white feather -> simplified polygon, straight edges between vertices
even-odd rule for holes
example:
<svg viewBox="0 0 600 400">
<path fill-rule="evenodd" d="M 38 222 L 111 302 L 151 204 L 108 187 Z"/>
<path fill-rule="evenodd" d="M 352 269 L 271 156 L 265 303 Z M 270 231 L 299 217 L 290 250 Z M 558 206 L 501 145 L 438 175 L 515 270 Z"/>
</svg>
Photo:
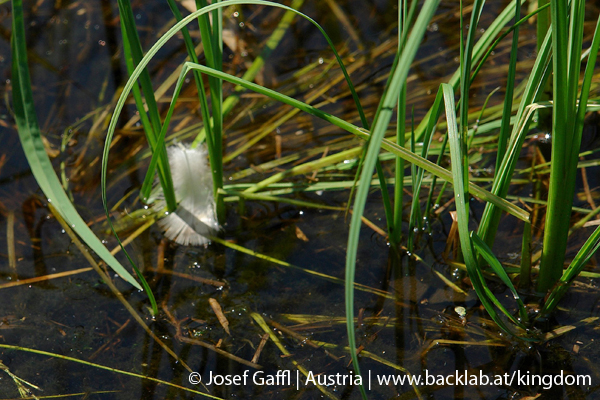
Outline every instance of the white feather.
<svg viewBox="0 0 600 400">
<path fill-rule="evenodd" d="M 167 148 L 168 155 L 176 198 L 179 204 L 178 209 L 158 221 L 159 226 L 164 230 L 166 237 L 180 244 L 197 246 L 210 242 L 206 236 L 218 231 L 219 225 L 216 217 L 212 175 L 207 160 L 207 153 L 203 146 L 192 148 L 179 144 Z M 154 207 L 158 210 L 163 210 L 165 206 L 164 196 L 161 190 L 157 197 Z"/>
</svg>

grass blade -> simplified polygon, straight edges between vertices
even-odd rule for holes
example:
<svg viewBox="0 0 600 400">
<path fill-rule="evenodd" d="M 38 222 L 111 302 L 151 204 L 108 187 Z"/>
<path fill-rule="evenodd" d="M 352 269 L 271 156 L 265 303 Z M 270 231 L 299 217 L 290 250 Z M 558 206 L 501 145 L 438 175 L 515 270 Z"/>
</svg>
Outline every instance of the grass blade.
<svg viewBox="0 0 600 400">
<path fill-rule="evenodd" d="M 503 331 L 526 340 L 536 340 L 521 336 L 508 327 L 497 312 L 496 308 L 517 325 L 524 328 L 522 324 L 511 315 L 497 299 L 488 287 L 476 259 L 475 252 L 469 231 L 468 175 L 464 169 L 463 159 L 467 157 L 463 152 L 463 146 L 456 122 L 453 88 L 448 84 L 441 84 L 444 94 L 449 140 L 453 170 L 455 199 L 460 243 L 462 252 L 469 277 L 480 300 L 490 316 Z"/>
<path fill-rule="evenodd" d="M 559 13 L 567 7 L 565 2 L 552 0 L 552 9 L 553 59 L 554 76 L 553 85 L 553 122 L 551 171 L 542 255 L 540 266 L 540 273 L 537 286 L 538 291 L 546 292 L 562 277 L 566 251 L 575 186 L 577 165 L 588 95 L 600 41 L 598 30 L 598 20 L 578 105 L 577 93 L 579 85 L 585 2 L 580 0 L 573 0 L 570 18 Z"/>
<path fill-rule="evenodd" d="M 597 252 L 600 247 L 600 227 L 598 227 L 592 234 L 584 244 L 574 259 L 564 273 L 557 284 L 553 288 L 540 313 L 540 317 L 546 316 L 554 310 L 568 289 L 572 282 L 581 272 L 592 256 Z"/>
<path fill-rule="evenodd" d="M 300 12 L 284 5 L 262 0 L 231 0 L 224 3 L 217 3 L 204 7 L 182 19 L 164 34 L 139 62 L 135 62 L 136 66 L 117 101 L 113 115 L 110 121 L 102 157 L 101 180 L 102 200 L 110 227 L 114 233 L 114 228 L 109 213 L 106 191 L 107 168 L 111 142 L 114 135 L 119 117 L 129 94 L 140 79 L 149 104 L 154 99 L 150 81 L 143 78 L 147 74 L 146 67 L 150 61 L 164 44 L 195 18 L 203 16 L 208 20 L 207 13 L 226 6 L 237 4 L 256 4 L 277 7 L 285 9 L 303 17 L 317 27 L 324 36 L 332 50 L 348 83 L 362 120 L 366 122 L 358 97 L 339 55 L 335 49 L 332 42 L 321 27 L 313 20 Z M 209 155 L 212 150 L 211 161 L 211 169 L 213 173 L 213 180 L 222 186 L 222 160 L 221 139 L 215 137 L 219 134 L 213 132 L 213 137 L 208 139 L 213 140 L 212 148 L 209 141 Z M 124 253 L 147 289 L 155 314 L 157 311 L 157 306 L 146 282 L 127 252 L 123 247 Z M 218 62 L 214 61 L 215 55 L 214 50 L 209 50 L 212 46 L 212 40 L 204 40 L 206 58 L 213 58 L 212 64 L 219 66 Z M 216 86 L 211 89 L 213 108 L 213 114 L 215 110 L 215 99 L 222 101 L 222 95 L 218 94 L 220 89 Z M 157 127 L 152 131 L 163 137 L 169 125 L 163 127 L 158 119 L 157 123 L 152 123 Z M 153 157 L 159 157 L 157 161 L 151 162 L 151 166 L 162 164 L 157 162 L 165 159 L 168 167 L 168 161 L 161 151 L 153 151 Z M 126 23 L 124 31 L 127 35 L 137 37 L 134 24 Z M 130 9 L 128 0 L 120 0 L 119 5 L 125 15 L 129 15 Z M 164 140 L 159 140 L 153 148 L 164 149 Z M 222 78 L 217 75 L 212 75 L 213 82 L 218 82 L 220 87 Z M 171 180 L 170 189 L 163 186 L 163 191 L 166 195 L 173 192 Z M 137 49 L 141 52 L 141 48 L 137 46 L 132 46 L 132 50 Z M 217 117 L 222 118 L 219 107 Z M 144 87 L 146 81 L 150 88 Z M 214 195 L 218 199 L 218 190 Z M 133 57 L 136 57 L 136 53 L 132 51 Z M 115 234 L 120 244 L 120 238 Z M 210 31 L 205 36 L 210 36 Z M 204 30 L 209 28 L 205 25 Z M 169 204 L 169 209 L 173 206 Z M 217 173 L 217 179 L 214 178 Z M 150 173 L 154 173 L 149 169 Z"/>
<path fill-rule="evenodd" d="M 495 195 L 502 198 L 506 197 L 512 176 L 525 139 L 531 113 L 531 106 L 537 97 L 543 90 L 547 77 L 551 48 L 551 31 L 549 31 L 545 38 L 528 80 L 526 88 L 522 97 L 516 117 L 516 122 L 513 127 L 507 150 L 500 167 L 495 176 L 491 192 Z M 501 211 L 493 204 L 486 204 L 480 223 L 478 234 L 490 248 L 493 244 L 500 219 Z"/>
<path fill-rule="evenodd" d="M 296 14 L 290 11 L 286 11 L 282 17 L 278 25 L 273 31 L 260 54 L 256 57 L 247 71 L 243 74 L 242 78 L 249 81 L 254 81 L 255 78 L 262 69 L 266 60 L 279 44 L 293 21 Z M 223 116 L 228 115 L 231 110 L 236 106 L 239 101 L 244 88 L 238 85 L 229 96 L 223 101 L 222 112 Z M 204 126 L 200 131 L 192 143 L 193 148 L 205 140 L 206 128 L 210 128 L 211 122 L 206 122 Z M 294 0 L 290 7 L 299 11 L 305 0 Z M 231 159 L 238 155 L 229 154 L 227 155 Z M 203 114 L 204 121 L 210 121 L 211 118 L 205 119 Z M 192 62 L 198 63 L 197 60 L 192 59 Z M 178 21 L 182 20 L 180 15 Z M 223 161 L 228 161 L 225 157 Z M 168 0 L 171 2 L 174 0 Z"/>
<path fill-rule="evenodd" d="M 531 243 L 532 227 L 530 222 L 526 222 L 524 226 L 522 241 L 522 248 L 520 268 L 520 276 L 519 285 L 521 289 L 528 289 L 531 283 L 531 262 L 532 264 L 531 255 Z"/>
<path fill-rule="evenodd" d="M 461 26 L 460 57 L 461 62 L 460 89 L 460 132 L 462 145 L 466 147 L 466 141 L 462 139 L 462 136 L 466 136 L 468 128 L 468 112 L 469 92 L 471 84 L 471 67 L 473 60 L 472 54 L 475 43 L 475 37 L 480 16 L 486 0 L 475 0 L 472 8 L 466 43 L 463 46 L 462 34 L 463 36 L 463 19 L 462 0 L 461 4 L 460 22 Z"/>
<path fill-rule="evenodd" d="M 546 5 L 540 6 L 534 11 L 522 18 L 516 23 L 512 25 L 509 29 L 504 32 L 490 45 L 485 54 L 481 59 L 478 64 L 471 77 L 472 81 L 473 81 L 487 60 L 489 56 L 493 53 L 499 43 L 507 36 L 515 30 L 521 25 L 530 20 L 533 16 L 538 15 L 538 23 L 539 21 L 539 15 L 542 15 L 547 12 L 550 5 L 548 2 Z M 547 31 L 545 31 L 543 36 L 538 36 L 539 40 L 539 47 L 541 48 Z"/>
<path fill-rule="evenodd" d="M 122 370 L 107 366 L 86 361 L 56 353 L 49 352 L 35 349 L 5 344 L 0 344 L 0 348 L 42 355 L 46 357 L 60 359 L 66 361 L 74 362 L 83 365 L 120 374 L 137 378 L 142 380 L 146 380 L 167 386 L 175 388 L 179 390 L 195 394 L 215 400 L 224 400 L 222 398 L 188 388 L 184 386 L 177 385 L 171 382 L 162 380 L 149 376 L 144 375 L 137 373 Z"/>
<path fill-rule="evenodd" d="M 392 228 L 390 232 L 390 242 L 395 245 L 399 245 L 401 238 L 401 230 L 402 226 L 404 177 L 405 161 L 400 157 L 396 157 L 395 164 L 395 176 L 393 221 Z M 403 148 L 405 144 L 406 97 L 406 86 L 404 86 L 398 95 L 397 116 L 396 143 Z M 406 38 L 409 26 L 407 11 L 407 0 L 398 0 L 398 54 L 401 53 L 404 47 L 403 38 Z M 416 1 L 412 1 L 409 15 L 411 20 L 416 7 Z M 360 167 L 356 172 L 360 171 Z"/>
<path fill-rule="evenodd" d="M 508 287 L 516 301 L 519 308 L 519 312 L 522 323 L 528 323 L 528 315 L 525 306 L 508 275 L 489 247 L 481 240 L 475 232 L 471 232 L 471 237 L 475 250 L 482 256 L 492 269 L 498 278 Z M 512 315 L 510 315 L 511 320 Z"/>
<path fill-rule="evenodd" d="M 335 56 L 337 61 L 348 84 L 362 121 L 366 127 L 367 122 L 356 92 L 342 61 L 331 40 L 320 25 L 304 14 L 292 8 L 279 4 L 262 0 L 230 0 L 225 4 L 219 3 L 204 7 L 187 16 L 177 23 L 162 36 L 141 60 L 133 72 L 117 102 L 113 116 L 109 125 L 104 151 L 107 158 L 110 144 L 116 128 L 116 121 L 122 110 L 126 98 L 135 86 L 135 81 L 144 74 L 146 66 L 162 46 L 172 37 L 195 18 L 204 16 L 216 9 L 236 4 L 250 4 L 263 5 L 281 8 L 300 16 L 306 19 L 319 29 L 328 43 Z M 207 137 L 207 141 L 213 174 L 213 180 L 218 187 L 222 187 L 222 160 L 221 139 L 215 136 L 220 136 L 216 133 L 211 137 Z M 216 63 L 212 48 L 212 41 L 205 40 L 205 51 L 207 58 L 207 63 L 212 64 Z M 221 82 L 222 77 L 209 74 L 213 82 Z M 212 90 L 211 95 L 221 100 L 222 95 L 218 95 L 218 91 Z M 106 171 L 103 158 L 103 166 L 102 179 L 105 180 Z M 203 28 L 207 36 L 211 33 L 208 25 Z M 219 110 L 219 118 L 222 118 L 222 112 Z M 152 174 L 154 170 L 150 170 L 147 175 Z M 209 24 L 205 20 L 202 24 Z M 215 197 L 219 196 L 216 190 Z M 150 186 L 146 183 L 145 187 Z"/>
<path fill-rule="evenodd" d="M 402 89 L 405 84 L 409 69 L 428 24 L 439 4 L 439 0 L 425 0 L 399 61 L 398 65 L 392 72 L 388 85 L 388 89 L 379 106 L 380 111 L 374 123 L 367 150 L 356 195 L 351 222 L 347 247 L 345 296 L 346 308 L 347 329 L 349 338 L 349 346 L 355 373 L 360 375 L 360 369 L 356 352 L 356 341 L 354 327 L 354 290 L 353 286 L 356 267 L 356 258 L 361 221 L 367 199 L 369 184 L 380 150 L 384 136 L 392 116 L 392 113 Z M 361 385 L 361 395 L 366 399 L 366 393 Z"/>
<path fill-rule="evenodd" d="M 568 6 L 567 2 L 558 0 L 551 0 L 551 18 L 553 61 L 553 121 L 551 165 L 551 176 L 548 197 L 548 206 L 544 234 L 544 249 L 542 253 L 540 273 L 537 285 L 538 291 L 544 292 L 551 288 L 562 274 L 565 254 L 570 212 L 566 212 L 562 204 L 568 203 L 570 208 L 574 186 L 574 178 L 572 185 L 568 178 L 566 169 L 567 158 L 566 154 L 570 141 L 568 137 L 571 133 L 570 125 L 571 121 L 570 114 L 575 111 L 574 101 L 569 101 L 570 87 L 574 83 L 569 81 L 570 73 L 570 58 L 569 49 Z M 579 82 L 574 82 L 577 88 Z"/>
<path fill-rule="evenodd" d="M 524 3 L 524 0 L 513 0 L 507 6 L 484 32 L 478 42 L 473 46 L 472 57 L 472 63 L 477 63 L 483 56 L 490 45 L 501 31 L 505 25 L 509 22 L 512 17 L 516 1 L 520 4 Z M 422 121 L 416 129 L 417 141 L 420 141 L 424 130 L 431 111 L 430 109 Z M 452 76 L 448 82 L 454 89 L 458 88 L 460 76 L 460 67 Z"/>
<path fill-rule="evenodd" d="M 285 103 L 333 124 L 346 131 L 366 140 L 371 137 L 371 133 L 348 122 L 302 102 L 259 85 L 225 73 L 213 70 L 205 66 L 188 63 L 189 69 L 197 69 L 206 74 L 218 76 L 222 79 Z M 417 155 L 389 140 L 383 138 L 381 147 L 408 162 L 412 163 L 446 181 L 453 183 L 454 179 L 451 173 L 445 169 Z M 472 183 L 468 183 L 471 194 L 485 201 L 492 203 L 500 209 L 524 221 L 529 221 L 529 213 L 509 202 Z M 338 153 L 316 161 L 295 167 L 285 172 L 276 174 L 254 185 L 244 191 L 253 193 L 263 189 L 285 178 L 311 170 L 313 163 L 328 165 L 329 158 L 338 158 Z M 342 156 L 341 160 L 346 159 Z"/>
<path fill-rule="evenodd" d="M 201 75 L 198 71 L 194 71 L 194 78 L 197 89 L 199 99 L 201 116 L 205 122 L 204 131 L 208 133 L 208 138 L 212 140 L 213 137 L 211 124 L 212 122 L 207 99 L 203 80 Z M 142 197 L 150 195 L 154 182 L 156 163 L 152 161 L 147 171 L 146 176 L 141 189 Z M 187 27 L 183 26 L 181 31 L 188 55 L 193 63 L 198 63 L 198 60 L 195 49 Z M 167 0 L 170 8 L 177 21 L 181 21 L 182 17 L 174 0 Z M 165 140 L 159 138 L 164 136 L 162 132 L 168 130 L 169 121 L 165 119 L 158 141 L 160 144 Z M 177 94 L 173 94 L 172 98 L 177 99 L 180 88 L 176 89 Z M 173 102 L 171 102 L 170 113 L 168 119 L 172 114 Z"/>
<path fill-rule="evenodd" d="M 513 32 L 508 74 L 506 86 L 506 90 L 500 130 L 498 141 L 498 146 L 495 171 L 498 171 L 505 154 L 509 136 L 511 113 L 512 111 L 513 97 L 515 81 L 518 46 L 519 30 L 518 25 Z M 518 22 L 520 15 L 520 4 L 515 4 L 515 26 Z"/>
<path fill-rule="evenodd" d="M 161 123 L 157 104 L 153 92 L 150 76 L 146 68 L 143 68 L 139 79 L 148 110 L 149 119 L 149 123 L 139 89 L 136 84 L 134 88 L 134 96 L 136 103 L 144 128 L 148 142 L 152 151 L 158 151 L 160 155 L 159 164 L 159 178 L 169 211 L 173 211 L 176 207 L 176 202 L 170 168 L 164 144 L 157 143 L 156 139 L 161 129 Z M 139 63 L 143 56 L 142 49 L 136 28 L 135 21 L 129 0 L 118 0 L 119 11 L 123 38 L 126 62 L 129 74 L 131 75 L 134 69 Z M 149 189 L 147 193 L 141 192 L 142 201 L 147 201 L 149 197 Z"/>
<path fill-rule="evenodd" d="M 199 98 L 201 115 L 204 122 L 204 126 L 202 130 L 204 139 L 204 134 L 208 133 L 208 137 L 212 138 L 212 129 L 211 127 L 212 123 L 205 89 L 201 74 L 194 70 L 194 76 Z M 187 51 L 191 61 L 198 64 L 198 60 L 194 46 L 188 30 L 185 25 L 181 30 L 181 31 Z M 182 19 L 181 14 L 174 0 L 167 0 L 170 8 L 175 17 L 179 23 Z M 195 143 L 193 147 L 200 143 Z"/>
<path fill-rule="evenodd" d="M 117 274 L 137 288 L 141 289 L 140 285 L 118 261 L 110 253 L 79 215 L 64 190 L 54 170 L 43 144 L 40 130 L 35 111 L 28 68 L 22 0 L 13 0 L 13 22 L 12 55 L 13 103 L 20 141 L 33 174 L 45 195 L 63 218 L 92 250 L 106 262 Z"/>
<path fill-rule="evenodd" d="M 217 206 L 217 212 L 218 220 L 223 222 L 224 216 L 224 205 L 217 191 L 223 187 L 223 159 L 222 148 L 223 126 L 223 116 L 222 109 L 223 99 L 222 80 L 215 77 L 209 76 L 208 82 L 211 100 L 212 112 L 212 120 L 207 120 L 204 124 L 212 122 L 212 128 L 206 138 L 212 174 L 213 174 L 213 193 Z M 222 71 L 222 46 L 221 21 L 222 15 L 220 11 L 220 7 L 211 8 L 212 18 L 212 25 L 209 17 L 209 13 L 201 13 L 197 15 L 207 66 L 216 70 Z M 201 10 L 208 7 L 207 0 L 196 0 L 197 9 Z"/>
<path fill-rule="evenodd" d="M 432 139 L 436 129 L 441 110 L 440 106 L 443 98 L 442 90 L 438 90 L 433 106 L 431 108 L 432 112 L 429 119 L 422 144 L 421 158 L 425 159 L 427 158 Z M 423 168 L 419 168 L 416 173 L 412 174 L 415 179 L 413 186 L 413 198 L 411 206 L 411 210 L 409 226 L 409 231 L 410 243 L 408 247 L 412 253 L 412 236 L 414 232 L 413 228 L 416 222 L 417 216 L 420 216 L 419 206 L 420 208 L 419 193 L 420 193 L 425 171 Z M 414 129 L 411 137 L 411 147 L 413 146 L 414 140 Z M 438 158 L 438 165 L 441 158 L 441 154 Z M 433 184 L 430 191 L 433 191 L 434 186 Z M 421 226 L 421 221 L 418 221 L 419 227 Z M 425 217 L 429 216 L 426 212 Z M 412 148 L 411 151 L 415 152 Z"/>
</svg>

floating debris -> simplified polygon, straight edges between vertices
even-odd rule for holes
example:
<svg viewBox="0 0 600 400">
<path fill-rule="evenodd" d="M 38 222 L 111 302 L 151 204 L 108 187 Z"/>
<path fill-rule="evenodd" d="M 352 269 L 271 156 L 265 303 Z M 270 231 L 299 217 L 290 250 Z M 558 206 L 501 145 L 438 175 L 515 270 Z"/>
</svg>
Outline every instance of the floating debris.
<svg viewBox="0 0 600 400">
<path fill-rule="evenodd" d="M 210 241 L 207 237 L 218 231 L 219 225 L 216 216 L 212 175 L 207 160 L 207 153 L 203 146 L 193 148 L 180 144 L 168 148 L 168 157 L 172 175 L 175 194 L 179 204 L 175 212 L 169 213 L 163 218 L 158 221 L 159 226 L 163 229 L 166 237 L 180 244 L 196 246 L 206 244 Z M 154 206 L 155 210 L 163 210 L 165 206 L 164 197 L 160 188 L 160 192 L 156 197 Z"/>
</svg>

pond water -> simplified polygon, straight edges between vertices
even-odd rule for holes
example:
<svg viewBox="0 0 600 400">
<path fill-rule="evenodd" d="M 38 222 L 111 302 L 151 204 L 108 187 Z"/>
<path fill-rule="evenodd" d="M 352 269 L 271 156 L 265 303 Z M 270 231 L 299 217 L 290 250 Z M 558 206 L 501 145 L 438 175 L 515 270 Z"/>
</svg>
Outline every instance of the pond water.
<svg viewBox="0 0 600 400">
<path fill-rule="evenodd" d="M 191 389 L 225 399 L 360 399 L 347 347 L 343 282 L 349 218 L 344 213 L 350 190 L 323 190 L 294 195 L 294 199 L 315 202 L 336 210 L 262 201 L 228 202 L 222 237 L 234 244 L 287 263 L 279 264 L 214 243 L 206 247 L 186 247 L 167 241 L 156 224 L 140 231 L 127 249 L 150 283 L 161 312 L 152 318 L 147 297 L 118 278 L 113 282 L 152 332 L 180 359 L 172 357 L 143 328 L 103 282 L 52 213 L 26 163 L 7 101 L 0 103 L 0 239 L 0 327 L 0 344 L 21 347 L 0 349 L 0 359 L 12 374 L 40 387 L 34 395 L 97 399 L 201 399 L 203 395 L 184 390 Z M 386 226 L 380 191 L 373 189 L 364 215 L 369 222 L 361 231 L 356 281 L 368 289 L 355 291 L 356 328 L 363 378 L 370 399 L 521 399 L 599 399 L 600 371 L 597 365 L 598 324 L 581 322 L 599 314 L 597 280 L 580 279 L 547 325 L 578 327 L 543 344 L 525 344 L 502 333 L 489 318 L 462 272 L 446 263 L 444 255 L 451 226 L 452 194 L 449 186 L 440 203 L 444 206 L 427 222 L 431 230 L 419 233 L 415 252 L 421 262 L 391 248 L 380 232 Z M 63 174 L 78 211 L 111 250 L 118 244 L 107 228 L 100 197 L 100 156 L 115 95 L 126 79 L 116 1 L 52 2 L 43 0 L 24 4 L 35 106 L 56 171 Z M 397 12 L 394 1 L 343 2 L 306 0 L 301 10 L 322 24 L 347 60 L 369 118 L 373 116 L 394 56 Z M 325 43 L 317 30 L 306 22 L 295 22 L 256 80 L 293 96 L 306 98 L 326 87 L 315 100 L 324 110 L 357 123 L 357 115 Z M 255 183 L 282 169 L 337 151 L 358 146 L 360 142 L 314 118 L 299 114 L 271 129 L 266 137 L 224 165 L 227 184 Z M 457 66 L 457 2 L 442 2 L 411 71 L 407 102 L 418 120 L 427 110 L 440 82 L 447 81 Z M 148 162 L 147 146 L 132 103 L 126 107 L 110 158 L 108 197 L 115 221 L 144 206 L 137 199 Z M 225 9 L 227 38 L 225 70 L 240 76 L 258 53 L 282 14 L 256 5 Z M 535 382 L 480 385 L 436 383 L 414 389 L 409 383 L 385 383 L 378 379 L 406 376 L 407 371 L 413 376 L 466 374 L 487 376 L 509 374 L 590 375 L 591 384 L 545 386 Z M 285 108 L 247 92 L 226 121 L 225 155 L 232 154 Z M 142 42 L 146 49 L 173 23 L 167 3 L 156 0 L 132 3 Z M 171 127 L 176 140 L 186 142 L 197 133 L 200 118 L 192 82 L 184 94 Z M 503 85 L 509 44 L 499 49 L 474 85 L 472 102 L 479 105 L 494 88 Z M 168 80 L 187 54 L 180 38 L 171 42 L 150 65 L 155 89 Z M 507 217 L 494 250 L 502 262 L 519 264 L 522 226 Z M 0 4 L 0 67 L 7 100 L 10 93 L 10 3 Z M 355 160 L 328 170 L 293 177 L 290 183 L 353 181 Z M 535 26 L 525 26 L 521 36 L 519 80 L 523 78 L 535 55 Z M 484 136 L 475 176 L 486 178 L 494 157 Z M 0 399 L 18 398 L 19 393 L 12 377 L 0 371 Z M 508 2 L 494 2 L 487 7 L 480 24 L 486 27 Z M 242 376 L 248 374 L 247 384 L 209 384 L 218 375 Z M 530 166 L 538 141 L 532 138 L 518 169 Z M 217 300 L 229 323 L 227 334 L 214 311 L 210 299 Z M 504 285 L 490 281 L 493 292 L 502 300 L 511 297 Z M 533 184 L 516 185 L 512 194 L 527 197 L 532 194 Z M 587 175 L 590 187 L 598 186 L 598 166 L 589 166 Z M 329 377 L 321 391 L 298 371 L 310 372 L 316 381 Z M 576 233 L 569 253 L 572 258 L 587 234 Z M 251 381 L 257 370 L 275 380 L 261 385 Z M 86 364 L 25 350 L 39 350 L 93 363 Z M 206 386 L 190 383 L 190 370 L 196 372 Z M 353 32 L 335 14 L 336 6 L 346 15 Z M 263 164 L 287 157 L 296 157 L 282 166 Z M 408 219 L 411 188 L 407 186 L 404 216 Z M 478 219 L 484 205 L 473 200 L 473 213 Z M 467 295 L 452 288 L 440 276 L 467 290 Z M 587 207 L 587 199 L 581 194 L 574 206 Z M 119 233 L 124 239 L 136 231 L 132 227 Z M 541 247 L 539 233 L 534 231 L 536 250 Z M 166 111 L 167 95 L 158 98 Z M 101 369 L 99 365 L 139 375 Z"/>
</svg>

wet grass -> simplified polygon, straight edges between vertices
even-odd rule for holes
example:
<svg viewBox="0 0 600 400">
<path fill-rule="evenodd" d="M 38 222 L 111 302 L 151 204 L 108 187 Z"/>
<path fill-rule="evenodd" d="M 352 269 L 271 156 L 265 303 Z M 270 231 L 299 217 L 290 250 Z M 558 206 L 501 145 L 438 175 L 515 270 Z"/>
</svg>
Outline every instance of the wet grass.
<svg viewBox="0 0 600 400">
<path fill-rule="evenodd" d="M 551 42 L 542 43 L 536 59 L 517 62 L 518 40 L 500 42 L 495 52 L 509 54 L 508 64 L 486 71 L 482 58 L 487 53 L 493 62 L 490 45 L 512 18 L 519 19 L 520 9 L 512 2 L 480 37 L 477 12 L 472 13 L 457 74 L 440 79 L 450 83 L 405 90 L 422 61 L 413 62 L 424 35 L 437 19 L 435 0 L 415 9 L 416 25 L 411 23 L 413 13 L 405 3 L 398 8 L 404 26 L 414 26 L 412 31 L 399 29 L 399 40 L 384 42 L 367 54 L 338 45 L 339 55 L 328 55 L 276 84 L 275 90 L 251 82 L 250 75 L 240 79 L 217 68 L 214 50 L 208 68 L 193 60 L 172 75 L 173 97 L 157 96 L 156 117 L 141 117 L 150 149 L 139 154 L 139 141 L 115 158 L 151 159 L 142 192 L 146 192 L 165 159 L 161 149 L 173 141 L 197 136 L 205 124 L 191 124 L 190 111 L 199 105 L 202 121 L 225 117 L 226 102 L 210 100 L 221 97 L 221 81 L 236 85 L 233 99 L 241 99 L 236 116 L 206 125 L 209 130 L 222 124 L 228 134 L 212 149 L 211 162 L 217 157 L 225 161 L 216 178 L 214 193 L 226 208 L 224 233 L 213 239 L 210 274 L 201 278 L 187 272 L 164 269 L 166 243 L 160 242 L 155 268 L 146 266 L 145 276 L 169 277 L 193 291 L 193 285 L 223 282 L 222 276 L 236 277 L 240 282 L 219 286 L 226 294 L 201 295 L 194 301 L 203 304 L 215 297 L 226 313 L 214 316 L 215 308 L 195 312 L 183 304 L 191 299 L 178 290 L 162 289 L 150 279 L 174 342 L 193 348 L 200 346 L 235 363 L 279 365 L 277 351 L 252 352 L 220 333 L 223 315 L 228 318 L 235 339 L 243 338 L 255 346 L 271 343 L 300 371 L 318 367 L 301 347 L 305 344 L 319 352 L 318 360 L 333 360 L 335 370 L 345 370 L 349 358 L 354 358 L 354 372 L 360 365 L 415 373 L 430 361 L 444 359 L 435 349 L 446 348 L 456 352 L 483 346 L 492 355 L 495 347 L 520 346 L 498 332 L 498 327 L 521 338 L 542 343 L 593 323 L 588 314 L 565 320 L 565 327 L 548 326 L 542 331 L 532 331 L 532 320 L 560 315 L 559 300 L 590 261 L 598 246 L 598 230 L 588 237 L 577 236 L 582 249 L 571 247 L 569 253 L 577 254 L 547 298 L 543 299 L 545 289 L 534 293 L 527 281 L 546 270 L 543 253 L 538 254 L 540 225 L 549 230 L 544 187 L 567 180 L 554 178 L 558 155 L 549 165 L 535 143 L 535 123 L 531 122 L 547 72 Z M 334 293 L 345 283 L 345 313 L 333 297 L 324 295 L 304 305 L 333 307 L 329 313 L 293 316 L 272 305 L 281 302 L 291 306 L 299 294 L 268 294 L 260 284 L 278 278 L 283 288 L 289 285 L 270 264 L 307 277 L 307 286 L 297 290 L 306 294 L 325 287 Z M 319 229 L 301 226 L 297 210 L 325 212 L 328 217 L 315 219 L 327 225 L 326 218 L 343 218 L 348 193 L 355 188 L 349 246 L 313 240 Z M 152 224 L 156 214 L 142 208 L 135 188 L 106 212 L 109 219 L 120 209 L 139 209 L 116 222 L 120 234 L 133 232 L 132 238 L 156 231 Z M 566 238 L 597 214 L 594 189 L 585 184 L 576 209 L 567 200 L 550 200 L 551 207 L 558 203 L 569 224 L 558 229 L 565 242 L 561 255 L 567 254 Z M 493 95 L 487 107 L 465 95 L 478 85 L 472 72 L 482 66 L 481 73 L 515 76 L 507 80 L 514 91 L 514 105 Z M 286 242 L 306 242 L 316 250 L 348 256 L 345 276 L 317 265 L 308 269 Z M 394 59 L 391 72 L 375 77 L 374 81 L 388 80 L 386 91 L 374 94 L 361 72 L 380 62 L 385 72 Z M 110 194 L 123 178 L 147 165 L 143 163 L 114 167 L 102 190 Z M 272 237 L 285 233 L 277 248 L 268 245 L 269 239 L 252 237 L 271 216 L 293 214 L 279 225 L 267 222 Z M 580 161 L 577 143 L 565 147 L 573 152 L 565 162 L 570 175 L 593 168 L 595 160 Z M 389 256 L 383 279 L 355 266 L 361 252 L 371 257 L 369 263 L 385 265 L 379 258 Z M 494 245 L 494 236 L 504 238 L 510 230 L 515 238 L 509 246 L 518 256 L 516 262 L 507 261 L 502 246 Z M 239 273 L 216 259 L 232 251 L 227 258 L 252 260 L 258 271 L 242 266 Z M 131 89 L 135 92 L 135 78 L 143 75 L 145 58 L 130 54 Z M 585 72 L 579 104 L 587 104 L 585 91 L 593 84 L 594 70 L 591 66 Z M 409 350 L 402 324 L 413 324 L 418 347 Z M 117 142 L 137 132 L 117 129 L 118 111 L 110 127 Z M 236 318 L 239 303 L 259 303 L 256 308 L 274 310 L 269 319 L 246 305 Z M 444 388 L 402 389 L 418 397 L 439 391 L 449 398 Z M 580 76 L 572 72 L 566 98 L 575 99 Z M 442 301 L 417 282 L 417 277 L 431 280 L 431 286 L 444 293 Z M 205 19 L 200 34 L 204 39 L 220 29 Z M 372 229 L 382 247 L 366 253 Z M 577 136 L 581 136 L 585 106 L 577 109 Z M 256 288 L 263 298 L 259 301 L 242 295 L 248 287 Z M 199 96 L 184 83 L 189 71 L 193 74 Z M 351 97 L 362 97 L 364 118 L 357 113 Z M 466 318 L 453 312 L 454 303 L 466 305 Z M 471 293 L 472 286 L 493 321 L 489 320 Z M 344 82 L 350 73 L 355 80 L 357 96 Z M 458 212 L 450 230 L 444 227 L 453 208 Z M 561 57 L 575 64 L 566 71 L 579 71 L 574 55 Z M 574 34 L 571 49 L 581 49 L 583 41 Z M 285 343 L 271 333 L 274 327 L 287 335 Z M 340 397 L 356 396 L 356 388 L 345 388 Z M 210 75 L 209 90 L 202 90 L 202 75 Z M 350 344 L 345 346 L 343 335 L 344 313 Z M 218 136 L 208 131 L 200 136 L 216 143 Z M 256 119 L 259 127 L 245 127 L 249 115 Z M 571 217 L 571 211 L 590 216 L 580 221 Z M 107 174 L 112 168 L 105 153 L 103 170 Z M 227 398 L 228 390 L 213 388 L 216 395 Z M 325 388 L 317 388 L 324 396 L 339 398 Z M 127 110 L 127 92 L 117 104 Z M 434 103 L 430 111 L 411 104 Z M 517 83 L 532 69 L 526 85 Z M 410 253 L 402 246 L 410 235 Z M 308 118 L 301 113 L 325 120 L 326 124 Z M 193 332 L 208 331 L 202 340 Z M 399 317 L 379 316 L 383 310 Z M 261 335 L 260 342 L 244 330 Z M 485 212 L 473 197 L 486 203 Z M 597 35 L 589 42 L 597 49 Z M 394 111 L 397 103 L 406 113 Z M 563 272 L 563 262 L 553 259 Z M 347 226 L 338 220 L 338 231 Z M 138 110 L 145 100 L 137 98 Z M 494 89 L 485 88 L 483 98 Z M 495 174 L 486 170 L 495 164 Z M 184 358 L 177 350 L 172 357 Z M 527 196 L 533 186 L 534 199 Z"/>
<path fill-rule="evenodd" d="M 23 18 L 22 1 L 13 2 L 13 21 L 12 52 L 13 56 L 12 75 L 16 83 L 13 87 L 13 105 L 18 126 L 19 137 L 32 172 L 47 198 L 48 204 L 53 201 L 58 213 L 72 226 L 92 249 L 124 279 L 136 287 L 141 288 L 135 280 L 107 250 L 96 236 L 87 226 L 64 191 L 50 161 L 45 149 L 35 111 L 29 74 L 24 23 Z"/>
</svg>

